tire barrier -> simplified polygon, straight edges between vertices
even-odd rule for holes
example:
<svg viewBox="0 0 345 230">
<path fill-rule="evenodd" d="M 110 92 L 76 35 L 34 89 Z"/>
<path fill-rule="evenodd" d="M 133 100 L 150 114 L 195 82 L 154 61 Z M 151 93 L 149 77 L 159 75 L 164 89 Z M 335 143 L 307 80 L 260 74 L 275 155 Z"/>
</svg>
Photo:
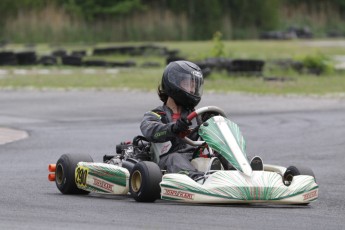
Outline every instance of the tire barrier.
<svg viewBox="0 0 345 230">
<path fill-rule="evenodd" d="M 55 50 L 50 54 L 55 57 L 60 57 L 61 58 L 67 55 L 67 51 L 62 49 L 57 49 L 59 50 Z"/>
<path fill-rule="evenodd" d="M 86 60 L 88 61 L 83 61 L 83 66 L 94 67 L 105 67 L 110 65 L 105 61 L 101 60 Z"/>
<path fill-rule="evenodd" d="M 83 61 L 82 64 L 83 66 L 94 67 L 122 67 L 126 68 L 135 67 L 136 65 L 137 64 L 133 61 L 117 62 L 108 62 L 101 60 L 85 60 L 87 61 Z"/>
<path fill-rule="evenodd" d="M 15 53 L 11 51 L 6 51 L 4 52 L 0 52 L 0 65 L 33 65 L 37 64 L 37 57 L 35 52 L 31 51 L 21 52 Z"/>
<path fill-rule="evenodd" d="M 180 51 L 176 50 L 169 50 L 165 47 L 158 46 L 154 45 L 144 45 L 140 46 L 118 46 L 112 47 L 96 48 L 92 51 L 92 55 L 100 55 L 98 56 L 105 55 L 110 55 L 117 54 L 121 55 L 140 56 L 155 55 L 164 56 L 176 54 Z"/>
<path fill-rule="evenodd" d="M 115 67 L 128 68 L 137 66 L 137 63 L 133 61 L 126 61 L 122 62 L 118 61 L 108 61 L 100 59 L 92 60 L 83 60 L 87 55 L 87 50 L 74 50 L 69 55 L 65 49 L 57 49 L 52 52 L 51 55 L 47 55 L 37 58 L 36 53 L 32 51 L 20 52 L 16 53 L 11 51 L 6 51 L 0 52 L 0 65 L 28 65 L 39 64 L 47 66 L 52 65 L 82 66 L 93 67 Z M 208 58 L 201 61 L 194 61 L 201 69 L 205 77 L 209 76 L 214 71 L 226 71 L 230 74 L 243 75 L 262 75 L 262 73 L 265 62 L 261 60 L 252 60 L 220 58 Z M 100 48 L 94 49 L 92 53 L 94 55 L 106 55 L 110 54 L 133 55 L 165 55 L 167 64 L 173 61 L 182 60 L 186 60 L 185 58 L 178 55 L 179 51 L 177 50 L 169 50 L 165 47 L 157 46 L 148 44 L 150 45 L 134 46 L 124 46 Z M 161 63 L 147 61 L 141 65 L 141 67 L 156 68 L 161 67 Z M 296 68 L 300 68 L 300 66 L 296 64 Z"/>
<path fill-rule="evenodd" d="M 260 39 L 283 40 L 287 40 L 299 38 L 302 39 L 308 39 L 313 38 L 313 34 L 310 29 L 311 28 L 304 26 L 306 27 L 289 27 L 287 30 L 283 31 L 270 31 L 262 32 L 260 36 Z"/>
<path fill-rule="evenodd" d="M 237 59 L 239 60 L 233 60 L 229 66 L 227 68 L 228 73 L 231 74 L 250 75 L 256 75 L 261 76 L 265 62 L 260 60 L 243 60 Z"/>
<path fill-rule="evenodd" d="M 83 57 L 87 55 L 87 52 L 84 50 L 79 50 L 77 51 L 73 51 L 71 52 L 71 56 L 76 56 Z"/>
<path fill-rule="evenodd" d="M 302 73 L 304 68 L 303 63 L 299 61 L 297 61 L 290 59 L 279 59 L 281 60 L 277 60 L 270 62 L 274 65 L 279 67 L 280 69 L 285 70 L 292 69 L 299 73 Z"/>
<path fill-rule="evenodd" d="M 263 77 L 263 80 L 269 82 L 283 82 L 294 81 L 294 79 L 293 78 L 283 77 Z"/>
<path fill-rule="evenodd" d="M 153 68 L 161 67 L 161 64 L 158 62 L 144 62 L 141 66 L 141 67 L 146 68 L 150 68 L 155 67 Z"/>
<path fill-rule="evenodd" d="M 262 75 L 262 73 L 265 62 L 260 60 L 244 60 L 246 59 L 241 60 L 239 59 L 235 60 L 224 58 L 209 58 L 197 63 L 200 67 L 206 74 L 210 74 L 212 70 L 213 71 L 221 71 L 225 70 L 231 75 Z"/>
<path fill-rule="evenodd" d="M 313 67 L 304 65 L 303 62 L 290 59 L 287 59 L 283 60 L 278 60 L 272 61 L 272 64 L 276 66 L 281 69 L 286 70 L 291 69 L 295 71 L 300 74 L 306 73 L 309 74 L 316 75 L 320 75 L 325 71 L 320 67 L 316 67 L 318 66 Z"/>
<path fill-rule="evenodd" d="M 125 61 L 125 62 L 101 60 L 83 60 L 89 53 L 85 50 L 76 50 L 69 52 L 61 48 L 56 48 L 48 55 L 39 56 L 33 51 L 14 52 L 12 51 L 0 51 L 0 65 L 6 66 L 7 65 L 33 65 L 38 64 L 47 66 L 56 65 L 81 66 L 108 67 L 121 67 L 128 68 L 137 66 L 137 63 L 133 61 Z M 153 55 L 166 56 L 177 56 L 180 50 L 170 50 L 165 47 L 149 44 L 145 45 L 137 46 L 117 46 L 113 47 L 97 48 L 92 51 L 92 55 L 111 55 L 115 54 L 136 56 L 140 55 L 147 56 Z M 140 66 L 142 67 L 160 67 L 162 64 L 148 61 Z M 34 48 L 31 44 L 30 47 Z"/>
<path fill-rule="evenodd" d="M 198 61 L 199 66 L 203 66 L 200 68 L 209 68 L 213 70 L 220 70 L 220 71 L 228 68 L 228 66 L 230 66 L 232 61 L 231 59 L 223 58 L 208 58 L 203 61 L 199 62 Z"/>
<path fill-rule="evenodd" d="M 135 67 L 136 65 L 137 64 L 133 61 L 127 61 L 123 62 L 109 62 L 109 66 L 112 67 Z"/>
<path fill-rule="evenodd" d="M 168 48 L 155 45 L 147 44 L 149 45 L 145 45 L 139 46 L 137 49 L 137 53 L 135 54 L 143 56 L 148 55 L 152 55 L 165 56 L 174 54 L 177 55 L 179 51 L 180 50 L 169 50 Z"/>
<path fill-rule="evenodd" d="M 47 56 L 43 56 L 39 58 L 38 63 L 46 66 L 56 65 L 57 63 L 57 58 L 55 56 L 45 55 Z"/>
<path fill-rule="evenodd" d="M 135 48 L 133 47 L 127 46 L 129 47 L 124 46 L 122 47 L 113 47 L 101 48 L 97 48 L 93 50 L 92 55 L 104 55 L 121 54 L 121 55 L 128 54 L 132 54 L 134 52 Z"/>
<path fill-rule="evenodd" d="M 10 51 L 3 51 L 5 52 L 0 52 L 0 65 L 17 65 L 17 59 L 15 53 Z"/>
<path fill-rule="evenodd" d="M 345 33 L 342 31 L 332 30 L 327 32 L 327 37 L 332 38 L 343 38 L 345 37 Z"/>
<path fill-rule="evenodd" d="M 63 65 L 74 66 L 81 66 L 82 64 L 82 58 L 78 56 L 64 56 L 60 58 L 62 59 L 61 60 Z"/>
<path fill-rule="evenodd" d="M 37 64 L 37 57 L 35 52 L 33 51 L 27 51 L 25 52 L 20 52 L 15 54 L 17 59 L 17 64 L 20 65 L 33 65 Z"/>
</svg>

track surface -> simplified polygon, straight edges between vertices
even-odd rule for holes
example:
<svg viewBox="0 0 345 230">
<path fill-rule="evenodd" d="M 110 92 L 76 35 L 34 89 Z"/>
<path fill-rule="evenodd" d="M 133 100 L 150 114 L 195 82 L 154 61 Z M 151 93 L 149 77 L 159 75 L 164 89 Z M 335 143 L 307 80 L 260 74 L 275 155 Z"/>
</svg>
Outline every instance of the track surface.
<svg viewBox="0 0 345 230">
<path fill-rule="evenodd" d="M 116 144 L 139 134 L 139 123 L 144 112 L 160 104 L 155 93 L 145 92 L 93 91 L 21 91 L 1 90 L 0 95 L 0 127 L 24 130 L 29 132 L 30 138 L 0 146 L 0 189 L 0 229 L 99 229 L 103 228 L 122 229 L 283 229 L 343 229 L 345 224 L 344 214 L 345 210 L 345 99 L 337 99 L 290 97 L 272 97 L 235 94 L 205 94 L 201 105 L 215 105 L 223 108 L 233 121 L 239 124 L 247 142 L 248 155 L 261 155 L 265 162 L 287 166 L 291 164 L 307 165 L 313 169 L 320 187 L 319 200 L 308 206 L 244 205 L 193 205 L 161 201 L 153 203 L 138 203 L 125 196 L 102 196 L 98 195 L 78 196 L 68 196 L 60 194 L 54 184 L 47 180 L 47 164 L 56 162 L 62 153 L 88 153 L 97 161 L 101 161 L 103 154 L 113 153 Z"/>
</svg>

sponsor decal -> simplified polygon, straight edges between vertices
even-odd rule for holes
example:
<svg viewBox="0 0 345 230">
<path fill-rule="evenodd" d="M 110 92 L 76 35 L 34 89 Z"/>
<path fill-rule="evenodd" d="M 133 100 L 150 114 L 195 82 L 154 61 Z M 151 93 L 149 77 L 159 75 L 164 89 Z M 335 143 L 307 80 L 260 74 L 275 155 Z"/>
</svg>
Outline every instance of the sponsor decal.
<svg viewBox="0 0 345 230">
<path fill-rule="evenodd" d="M 98 187 L 102 188 L 110 192 L 114 191 L 113 190 L 113 184 L 108 183 L 102 180 L 100 180 L 96 178 L 94 178 L 94 183 L 92 184 Z"/>
<path fill-rule="evenodd" d="M 309 192 L 305 194 L 303 194 L 303 199 L 304 201 L 307 200 L 315 198 L 318 196 L 318 190 L 314 190 L 314 191 Z"/>
<path fill-rule="evenodd" d="M 194 194 L 188 193 L 189 192 L 178 191 L 170 189 L 164 189 L 165 191 L 163 195 L 172 196 L 173 196 L 186 199 L 193 200 L 194 200 Z"/>
<path fill-rule="evenodd" d="M 154 136 L 156 138 L 158 138 L 167 134 L 167 131 L 160 131 L 162 132 L 155 133 Z"/>
</svg>

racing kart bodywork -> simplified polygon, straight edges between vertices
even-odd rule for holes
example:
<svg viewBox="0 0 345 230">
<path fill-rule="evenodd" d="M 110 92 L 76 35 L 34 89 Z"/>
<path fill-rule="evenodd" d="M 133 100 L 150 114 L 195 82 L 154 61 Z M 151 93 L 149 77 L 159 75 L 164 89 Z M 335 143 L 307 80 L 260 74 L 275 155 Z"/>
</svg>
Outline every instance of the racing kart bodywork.
<svg viewBox="0 0 345 230">
<path fill-rule="evenodd" d="M 198 116 L 208 113 L 213 115 L 194 129 L 200 135 L 200 140 L 192 141 L 184 135 L 183 139 L 189 144 L 207 150 L 207 154 L 202 154 L 195 157 L 191 162 L 198 170 L 205 173 L 202 181 L 196 181 L 184 174 L 176 173 L 165 173 L 158 167 L 159 155 L 168 149 L 170 144 L 160 143 L 145 143 L 145 138 L 134 139 L 132 143 L 123 143 L 117 146 L 117 155 L 104 156 L 104 163 L 94 163 L 89 155 L 78 155 L 66 154 L 62 155 L 56 164 L 49 165 L 49 179 L 56 182 L 58 189 L 65 194 L 80 194 L 92 192 L 109 194 L 124 195 L 129 193 L 136 201 L 151 202 L 159 198 L 167 200 L 196 203 L 268 203 L 291 204 L 307 204 L 318 199 L 318 186 L 311 168 L 291 166 L 287 168 L 275 165 L 264 164 L 261 170 L 253 170 L 246 153 L 246 143 L 237 125 L 228 119 L 220 108 L 212 106 L 208 106 L 196 110 L 189 115 L 187 119 L 191 120 Z M 211 165 L 217 157 L 218 156 L 223 159 L 221 168 L 214 170 Z"/>
</svg>

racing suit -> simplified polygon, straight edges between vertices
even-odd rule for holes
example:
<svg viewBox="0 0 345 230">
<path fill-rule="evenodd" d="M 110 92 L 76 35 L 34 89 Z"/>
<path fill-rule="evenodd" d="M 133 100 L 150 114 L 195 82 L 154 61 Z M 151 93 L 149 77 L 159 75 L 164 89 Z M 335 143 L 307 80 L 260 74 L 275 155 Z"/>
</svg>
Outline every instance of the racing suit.
<svg viewBox="0 0 345 230">
<path fill-rule="evenodd" d="M 175 123 L 172 117 L 173 113 L 171 109 L 164 105 L 158 107 L 151 111 L 145 113 L 142 121 L 140 127 L 142 133 L 145 138 L 149 141 L 154 143 L 158 143 L 171 142 L 171 146 L 169 150 L 163 154 L 160 155 L 159 163 L 158 164 L 161 169 L 167 171 L 167 173 L 184 173 L 188 174 L 191 178 L 195 178 L 199 176 L 203 175 L 203 173 L 198 171 L 191 163 L 192 156 L 196 148 L 187 144 L 176 134 L 172 132 L 172 127 Z M 191 111 L 183 109 L 181 113 L 181 117 L 186 117 Z M 189 136 L 190 139 L 194 140 L 197 138 L 195 134 L 194 136 Z"/>
</svg>

